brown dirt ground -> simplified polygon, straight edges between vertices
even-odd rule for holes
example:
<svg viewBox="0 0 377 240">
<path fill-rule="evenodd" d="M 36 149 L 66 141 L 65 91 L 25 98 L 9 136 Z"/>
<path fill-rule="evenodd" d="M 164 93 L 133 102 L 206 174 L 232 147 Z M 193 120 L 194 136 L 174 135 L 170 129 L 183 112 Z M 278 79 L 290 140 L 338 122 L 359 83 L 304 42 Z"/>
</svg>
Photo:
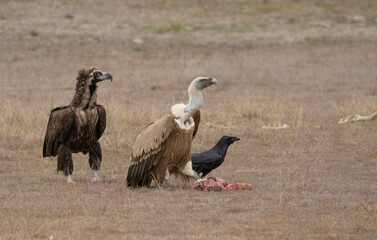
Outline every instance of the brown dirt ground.
<svg viewBox="0 0 377 240">
<path fill-rule="evenodd" d="M 355 113 L 368 114 L 377 110 L 377 5 L 375 1 L 337 0 L 332 1 L 286 0 L 163 1 L 77 0 L 9 1 L 0 1 L 0 165 L 0 239 L 338 239 L 377 239 L 377 177 L 376 122 L 338 124 L 339 118 Z M 165 114 L 174 103 L 187 101 L 186 88 L 193 78 L 204 75 L 217 78 L 220 84 L 205 91 L 200 130 L 193 143 L 193 153 L 209 149 L 223 135 L 238 135 L 242 140 L 231 146 L 224 164 L 210 174 L 234 182 L 253 183 L 253 191 L 203 193 L 192 189 L 192 180 L 187 186 L 177 179 L 172 189 L 150 189 L 130 190 L 125 187 L 125 179 L 129 163 L 130 148 L 138 133 L 145 125 Z M 108 126 L 101 140 L 104 158 L 103 165 L 99 174 L 103 181 L 95 184 L 89 183 L 90 173 L 86 155 L 74 154 L 76 185 L 66 185 L 64 176 L 55 173 L 57 159 L 43 159 L 41 155 L 43 139 L 50 111 L 53 107 L 69 103 L 73 95 L 76 73 L 79 68 L 95 66 L 114 75 L 114 83 L 103 83 L 99 88 L 99 102 L 107 108 Z M 279 122 L 288 124 L 290 128 L 278 131 L 261 129 L 264 124 Z"/>
</svg>

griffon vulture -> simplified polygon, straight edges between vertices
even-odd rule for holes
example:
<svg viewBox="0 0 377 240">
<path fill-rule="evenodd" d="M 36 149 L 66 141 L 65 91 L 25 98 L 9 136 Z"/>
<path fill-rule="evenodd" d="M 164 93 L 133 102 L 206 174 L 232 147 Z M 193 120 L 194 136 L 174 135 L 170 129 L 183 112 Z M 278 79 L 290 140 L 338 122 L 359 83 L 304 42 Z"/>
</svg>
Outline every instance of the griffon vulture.
<svg viewBox="0 0 377 240">
<path fill-rule="evenodd" d="M 199 77 L 192 81 L 188 89 L 189 99 L 189 104 L 177 104 L 171 107 L 171 111 L 160 119 L 146 127 L 139 135 L 132 147 L 131 164 L 128 170 L 127 181 L 127 186 L 132 187 L 145 186 L 149 186 L 153 179 L 159 186 L 164 182 L 169 186 L 169 178 L 170 174 L 177 174 L 181 173 L 194 178 L 199 178 L 192 168 L 190 153 L 191 149 L 191 143 L 195 128 L 199 123 L 200 115 L 196 114 L 197 124 L 194 121 L 192 116 L 197 112 L 202 105 L 203 101 L 203 96 L 201 90 L 219 82 L 213 78 Z"/>
<path fill-rule="evenodd" d="M 66 176 L 68 176 L 67 183 L 74 183 L 71 177 L 73 169 L 72 153 L 77 153 L 81 152 L 86 155 L 89 151 L 89 164 L 93 172 L 92 181 L 98 181 L 99 178 L 96 172 L 100 167 L 102 156 L 101 147 L 98 140 L 102 135 L 106 127 L 106 113 L 104 107 L 96 103 L 97 97 L 97 83 L 106 80 L 112 80 L 112 76 L 108 73 L 92 68 L 87 70 L 83 69 L 79 70 L 74 97 L 69 105 L 56 108 L 51 111 L 44 142 L 43 149 L 43 157 L 54 157 L 58 154 L 57 165 L 57 171 L 63 171 Z"/>
<path fill-rule="evenodd" d="M 223 163 L 229 146 L 235 142 L 240 140 L 240 138 L 236 137 L 227 136 L 223 136 L 214 147 L 207 151 L 197 154 L 192 154 L 191 157 L 193 170 L 197 172 L 198 175 L 202 174 L 201 177 L 204 177 L 213 170 L 220 166 Z"/>
</svg>

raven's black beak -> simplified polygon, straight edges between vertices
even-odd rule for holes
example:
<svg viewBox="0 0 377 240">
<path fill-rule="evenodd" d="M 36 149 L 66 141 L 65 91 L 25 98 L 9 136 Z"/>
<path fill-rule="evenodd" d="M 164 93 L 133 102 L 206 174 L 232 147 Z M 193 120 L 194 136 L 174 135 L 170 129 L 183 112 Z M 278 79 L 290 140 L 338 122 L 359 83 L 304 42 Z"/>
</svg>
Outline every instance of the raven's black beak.
<svg viewBox="0 0 377 240">
<path fill-rule="evenodd" d="M 241 139 L 237 137 L 232 137 L 233 142 L 238 141 Z"/>
<path fill-rule="evenodd" d="M 112 83 L 113 78 L 111 74 L 104 72 L 102 72 L 102 75 L 96 78 L 98 81 L 98 82 L 106 80 L 111 80 Z"/>
</svg>

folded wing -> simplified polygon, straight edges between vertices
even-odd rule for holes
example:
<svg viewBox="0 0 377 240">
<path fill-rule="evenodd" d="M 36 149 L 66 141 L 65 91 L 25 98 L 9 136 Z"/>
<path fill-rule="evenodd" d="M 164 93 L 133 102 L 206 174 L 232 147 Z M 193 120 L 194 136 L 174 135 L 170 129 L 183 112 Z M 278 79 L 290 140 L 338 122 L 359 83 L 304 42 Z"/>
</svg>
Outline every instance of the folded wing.
<svg viewBox="0 0 377 240">
<path fill-rule="evenodd" d="M 166 145 L 167 140 L 174 127 L 174 117 L 170 114 L 168 114 L 163 117 L 155 122 L 144 128 L 137 138 L 132 148 L 131 161 L 131 165 L 129 168 L 127 178 L 127 185 L 129 186 L 146 185 L 138 183 L 145 181 L 146 176 L 150 170 L 152 166 L 156 165 L 161 159 L 157 157 L 158 153 L 162 151 Z M 147 180 L 149 183 L 150 179 Z"/>
<path fill-rule="evenodd" d="M 59 145 L 66 142 L 69 136 L 69 133 L 75 124 L 75 115 L 72 109 L 68 105 L 63 107 L 59 107 L 52 110 L 50 116 L 44 141 L 43 150 L 43 157 L 47 157 L 51 156 L 55 157 L 58 153 Z"/>
<path fill-rule="evenodd" d="M 98 121 L 96 127 L 96 135 L 97 139 L 101 139 L 100 138 L 103 134 L 105 130 L 106 126 L 106 113 L 105 109 L 102 105 L 98 105 L 98 103 L 96 106 L 98 114 Z"/>
<path fill-rule="evenodd" d="M 220 161 L 222 158 L 222 156 L 215 151 L 212 151 L 211 150 L 198 154 L 192 154 L 191 158 L 192 160 L 192 164 L 194 165 L 205 164 L 209 164 L 211 163 Z"/>
</svg>

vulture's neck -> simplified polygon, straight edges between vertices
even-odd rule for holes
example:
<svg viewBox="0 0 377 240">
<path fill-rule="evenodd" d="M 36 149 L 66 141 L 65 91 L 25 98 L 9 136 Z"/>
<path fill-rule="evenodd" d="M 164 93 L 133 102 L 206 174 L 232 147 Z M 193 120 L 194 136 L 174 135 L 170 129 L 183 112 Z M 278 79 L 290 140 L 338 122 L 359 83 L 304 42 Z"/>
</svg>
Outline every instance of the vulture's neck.
<svg viewBox="0 0 377 240">
<path fill-rule="evenodd" d="M 185 106 L 186 105 L 180 104 L 174 106 L 181 106 L 177 108 L 173 106 L 172 111 L 174 116 L 179 119 L 180 125 L 192 125 L 191 120 L 190 122 L 190 117 L 192 117 L 195 112 L 199 110 L 199 109 L 202 105 L 203 101 L 203 97 L 201 91 L 197 89 L 194 85 L 191 84 L 188 89 L 189 97 L 189 104 Z M 179 108 L 183 105 L 184 109 Z"/>
<path fill-rule="evenodd" d="M 189 90 L 188 88 L 189 100 L 189 104 L 186 106 L 185 111 L 186 112 L 191 116 L 197 111 L 199 110 L 203 103 L 203 97 L 202 92 L 195 87 L 190 85 Z M 188 119 L 183 119 L 181 120 L 185 121 Z"/>
<path fill-rule="evenodd" d="M 90 81 L 78 81 L 76 85 L 76 88 L 75 95 L 72 100 L 70 105 L 74 106 L 81 109 L 81 110 L 85 111 L 92 108 L 96 105 L 97 96 L 96 93 L 97 89 L 97 85 L 95 84 L 91 84 Z"/>
</svg>

